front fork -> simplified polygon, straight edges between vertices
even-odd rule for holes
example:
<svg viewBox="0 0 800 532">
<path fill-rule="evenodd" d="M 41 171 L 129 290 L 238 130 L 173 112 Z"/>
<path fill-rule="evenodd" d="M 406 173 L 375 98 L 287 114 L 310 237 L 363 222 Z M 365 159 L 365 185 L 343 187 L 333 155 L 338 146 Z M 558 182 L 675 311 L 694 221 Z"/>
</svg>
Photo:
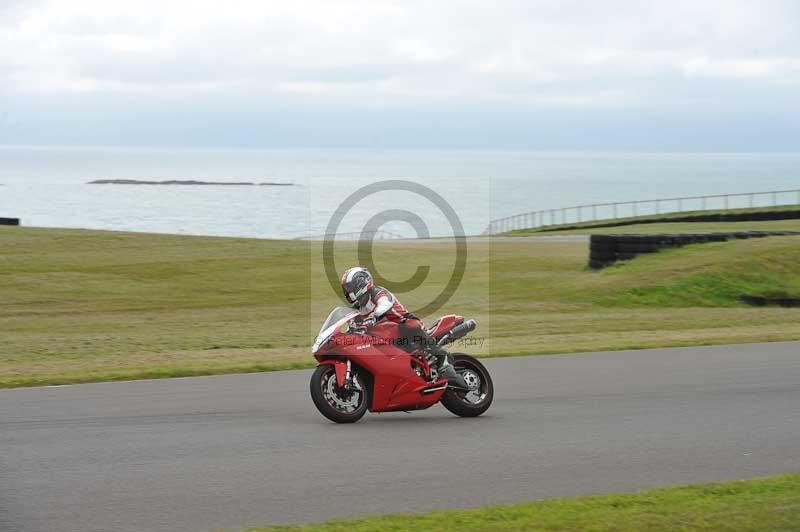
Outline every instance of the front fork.
<svg viewBox="0 0 800 532">
<path fill-rule="evenodd" d="M 334 368 L 338 387 L 341 388 L 348 389 L 352 388 L 361 391 L 362 389 L 357 379 L 354 379 L 350 360 L 343 361 L 335 359 L 321 361 L 319 365 L 332 365 Z"/>
<path fill-rule="evenodd" d="M 345 374 L 344 385 L 345 389 L 353 388 L 359 391 L 363 391 L 357 379 L 354 379 L 353 376 L 350 359 L 347 359 L 346 364 L 346 370 Z"/>
</svg>

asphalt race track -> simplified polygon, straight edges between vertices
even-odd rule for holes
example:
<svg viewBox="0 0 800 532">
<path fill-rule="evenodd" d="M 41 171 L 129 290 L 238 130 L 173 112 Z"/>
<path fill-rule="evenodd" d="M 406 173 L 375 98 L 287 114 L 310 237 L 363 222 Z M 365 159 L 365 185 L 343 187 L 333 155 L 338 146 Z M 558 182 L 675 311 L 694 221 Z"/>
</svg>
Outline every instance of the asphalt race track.
<svg viewBox="0 0 800 532">
<path fill-rule="evenodd" d="M 472 506 L 722 479 L 733 479 L 800 470 L 800 342 L 514 358 L 487 360 L 496 382 L 496 402 L 483 418 L 458 419 L 439 406 L 417 413 L 369 414 L 357 425 L 333 425 L 317 413 L 308 395 L 309 371 L 96 384 L 29 389 L 0 390 L 0 531 L 196 531 L 325 519 L 332 517 Z"/>
</svg>

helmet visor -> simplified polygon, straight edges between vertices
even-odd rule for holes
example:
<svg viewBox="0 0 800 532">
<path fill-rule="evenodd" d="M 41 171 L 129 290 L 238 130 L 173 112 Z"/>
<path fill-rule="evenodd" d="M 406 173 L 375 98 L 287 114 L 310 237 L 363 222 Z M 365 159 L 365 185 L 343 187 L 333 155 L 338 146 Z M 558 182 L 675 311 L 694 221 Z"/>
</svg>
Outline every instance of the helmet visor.
<svg viewBox="0 0 800 532">
<path fill-rule="evenodd" d="M 342 287 L 343 294 L 347 302 L 351 304 L 355 303 L 356 299 L 352 293 L 348 291 L 348 287 L 344 285 Z"/>
<path fill-rule="evenodd" d="M 357 283 L 346 283 L 342 285 L 343 291 L 344 296 L 348 303 L 353 304 L 358 301 L 361 305 L 367 290 L 367 286 L 363 286 L 359 289 L 354 285 Z"/>
</svg>

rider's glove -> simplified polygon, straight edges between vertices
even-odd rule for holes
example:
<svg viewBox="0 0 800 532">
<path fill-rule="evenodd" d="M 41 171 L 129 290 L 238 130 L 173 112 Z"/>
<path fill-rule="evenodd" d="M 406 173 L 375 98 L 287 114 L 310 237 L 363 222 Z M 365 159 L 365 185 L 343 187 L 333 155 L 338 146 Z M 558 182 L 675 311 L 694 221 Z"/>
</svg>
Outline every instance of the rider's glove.
<svg viewBox="0 0 800 532">
<path fill-rule="evenodd" d="M 357 317 L 351 321 L 351 328 L 352 332 L 359 334 L 364 334 L 371 327 L 376 323 L 376 319 L 373 317 L 363 319 L 359 317 Z"/>
<path fill-rule="evenodd" d="M 377 320 L 373 317 L 369 317 L 361 321 L 361 325 L 366 328 L 370 328 L 375 325 Z"/>
</svg>

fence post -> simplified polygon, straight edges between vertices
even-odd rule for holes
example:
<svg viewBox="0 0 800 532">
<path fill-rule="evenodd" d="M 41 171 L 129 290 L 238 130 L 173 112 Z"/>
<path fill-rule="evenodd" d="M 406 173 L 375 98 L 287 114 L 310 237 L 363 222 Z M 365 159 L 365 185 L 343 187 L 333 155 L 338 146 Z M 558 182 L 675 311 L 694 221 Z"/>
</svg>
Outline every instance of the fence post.
<svg viewBox="0 0 800 532">
<path fill-rule="evenodd" d="M 637 215 L 637 202 L 635 201 L 633 202 L 632 203 L 632 212 L 634 217 L 638 216 Z"/>
<path fill-rule="evenodd" d="M 613 206 L 613 215 L 614 219 L 618 218 L 618 214 L 617 203 L 614 203 Z"/>
<path fill-rule="evenodd" d="M 597 219 L 596 210 L 596 204 L 592 204 L 592 220 L 596 220 Z M 800 203 L 800 189 L 798 192 L 798 203 Z"/>
<path fill-rule="evenodd" d="M 778 193 L 774 192 L 772 194 L 772 202 L 773 206 L 776 206 L 777 204 L 777 194 Z"/>
<path fill-rule="evenodd" d="M 726 211 L 729 207 L 729 197 L 726 193 L 726 195 L 724 195 L 724 209 L 726 209 Z"/>
<path fill-rule="evenodd" d="M 704 196 L 702 198 L 702 206 L 701 210 L 706 210 L 707 208 L 707 201 L 706 203 L 707 198 L 708 197 Z"/>
<path fill-rule="evenodd" d="M 660 200 L 656 200 L 656 214 L 660 214 Z"/>
<path fill-rule="evenodd" d="M 749 201 L 749 207 L 752 208 L 753 208 L 754 204 L 754 195 L 755 194 L 751 193 L 748 195 Z M 799 198 L 800 196 L 800 190 L 799 192 Z"/>
<path fill-rule="evenodd" d="M 678 201 L 678 211 L 681 212 L 682 212 L 683 208 L 682 207 L 682 199 L 679 198 Z"/>
</svg>

